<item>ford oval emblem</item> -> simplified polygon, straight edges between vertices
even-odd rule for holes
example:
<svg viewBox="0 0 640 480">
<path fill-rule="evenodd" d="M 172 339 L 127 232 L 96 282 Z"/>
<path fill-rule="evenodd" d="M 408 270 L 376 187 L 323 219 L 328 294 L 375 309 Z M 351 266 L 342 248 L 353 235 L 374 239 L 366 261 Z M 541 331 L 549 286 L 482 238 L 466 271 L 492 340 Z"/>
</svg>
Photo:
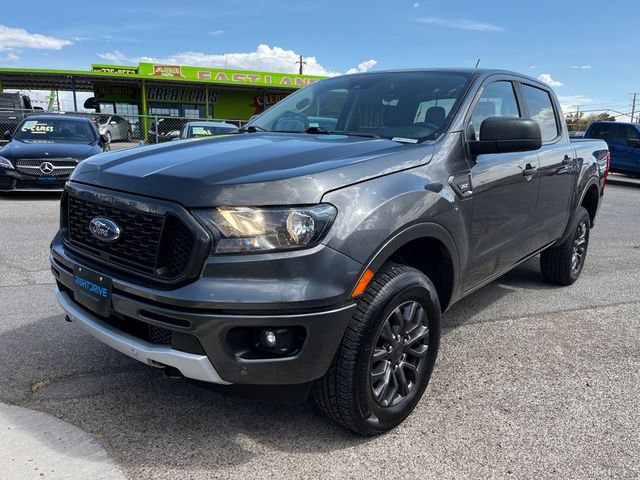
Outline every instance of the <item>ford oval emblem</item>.
<svg viewBox="0 0 640 480">
<path fill-rule="evenodd" d="M 89 226 L 90 231 L 93 236 L 102 241 L 110 243 L 110 242 L 114 242 L 120 238 L 122 231 L 118 224 L 112 220 L 102 217 L 95 217 L 90 221 Z"/>
</svg>

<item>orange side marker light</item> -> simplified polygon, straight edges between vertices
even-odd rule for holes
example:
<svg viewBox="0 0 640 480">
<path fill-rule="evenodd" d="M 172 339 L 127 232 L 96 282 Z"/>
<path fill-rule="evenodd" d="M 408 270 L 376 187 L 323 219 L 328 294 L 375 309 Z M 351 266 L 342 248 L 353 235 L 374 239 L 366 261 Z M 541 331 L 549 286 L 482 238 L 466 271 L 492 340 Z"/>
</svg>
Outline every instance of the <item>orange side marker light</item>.
<svg viewBox="0 0 640 480">
<path fill-rule="evenodd" d="M 362 275 L 359 280 L 352 292 L 351 297 L 353 298 L 361 296 L 365 291 L 374 275 L 374 273 L 371 269 L 367 268 Z"/>
</svg>

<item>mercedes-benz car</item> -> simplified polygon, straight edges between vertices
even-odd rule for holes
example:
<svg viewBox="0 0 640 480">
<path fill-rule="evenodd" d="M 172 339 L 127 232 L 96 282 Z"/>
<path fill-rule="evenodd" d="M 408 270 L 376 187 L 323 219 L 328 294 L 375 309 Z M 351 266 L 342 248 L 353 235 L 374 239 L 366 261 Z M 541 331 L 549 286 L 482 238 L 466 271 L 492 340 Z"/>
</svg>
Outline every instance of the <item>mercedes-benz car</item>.
<svg viewBox="0 0 640 480">
<path fill-rule="evenodd" d="M 100 135 L 89 118 L 84 117 L 51 114 L 47 115 L 31 115 L 20 123 L 13 134 L 6 133 L 6 138 L 9 142 L 0 152 L 0 191 L 25 190 L 59 190 L 63 188 L 66 181 L 79 162 L 106 149 L 109 142 L 105 135 Z"/>
</svg>

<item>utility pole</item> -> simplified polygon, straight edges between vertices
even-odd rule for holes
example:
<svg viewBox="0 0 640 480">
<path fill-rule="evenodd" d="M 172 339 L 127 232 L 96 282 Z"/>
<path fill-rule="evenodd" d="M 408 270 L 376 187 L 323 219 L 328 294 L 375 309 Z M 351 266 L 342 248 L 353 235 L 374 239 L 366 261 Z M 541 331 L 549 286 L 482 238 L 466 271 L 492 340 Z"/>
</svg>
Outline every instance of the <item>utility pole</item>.
<svg viewBox="0 0 640 480">
<path fill-rule="evenodd" d="M 301 55 L 300 54 L 299 59 L 296 63 L 297 64 L 299 64 L 299 74 L 302 75 L 303 73 L 303 65 L 306 65 L 306 62 L 303 61 L 303 56 Z"/>
<path fill-rule="evenodd" d="M 631 117 L 631 123 L 635 122 L 634 121 L 635 110 L 636 104 L 636 97 L 637 93 L 635 91 L 633 94 L 632 108 Z"/>
</svg>

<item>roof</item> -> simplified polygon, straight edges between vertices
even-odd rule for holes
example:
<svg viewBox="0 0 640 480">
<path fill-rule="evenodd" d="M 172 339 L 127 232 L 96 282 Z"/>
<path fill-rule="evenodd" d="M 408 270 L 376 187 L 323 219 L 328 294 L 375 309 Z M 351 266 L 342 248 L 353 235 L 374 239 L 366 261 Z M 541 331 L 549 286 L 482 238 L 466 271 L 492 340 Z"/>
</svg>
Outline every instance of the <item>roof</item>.
<svg viewBox="0 0 640 480">
<path fill-rule="evenodd" d="M 140 63 L 137 67 L 128 67 L 113 65 L 92 65 L 91 71 L 73 70 L 14 68 L 0 68 L 0 82 L 3 88 L 45 90 L 57 89 L 83 91 L 93 91 L 96 85 L 117 85 L 140 86 L 143 80 L 148 84 L 159 84 L 164 85 L 168 83 L 194 85 L 211 85 L 217 88 L 226 86 L 232 89 L 261 89 L 293 91 L 325 77 L 310 75 L 301 75 L 290 73 L 224 69 L 208 67 Z"/>
<path fill-rule="evenodd" d="M 46 114 L 30 114 L 27 118 L 30 120 L 49 120 L 66 119 L 91 122 L 91 117 L 86 115 L 57 114 L 50 114 L 44 113 Z"/>
</svg>

